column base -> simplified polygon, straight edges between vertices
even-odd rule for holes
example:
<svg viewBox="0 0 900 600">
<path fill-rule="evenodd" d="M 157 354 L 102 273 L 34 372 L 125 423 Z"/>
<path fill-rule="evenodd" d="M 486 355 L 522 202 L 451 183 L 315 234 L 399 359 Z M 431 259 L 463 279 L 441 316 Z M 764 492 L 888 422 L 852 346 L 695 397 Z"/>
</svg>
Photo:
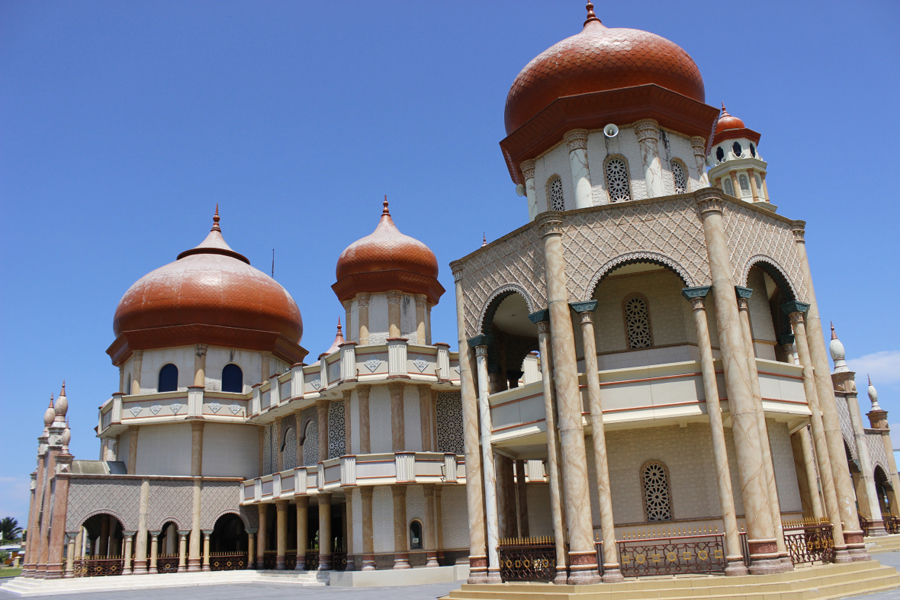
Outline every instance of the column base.
<svg viewBox="0 0 900 600">
<path fill-rule="evenodd" d="M 470 570 L 470 574 L 466 582 L 473 585 L 484 584 L 488 582 L 487 571 L 487 558 L 483 555 L 470 555 L 469 558 Z M 364 555 L 364 562 L 366 557 Z"/>
<path fill-rule="evenodd" d="M 488 570 L 486 583 L 491 584 L 503 584 L 499 569 L 492 568 Z"/>
<path fill-rule="evenodd" d="M 853 560 L 848 547 L 845 545 L 840 547 L 836 546 L 835 549 L 834 562 L 843 564 L 853 562 Z"/>
<path fill-rule="evenodd" d="M 375 559 L 374 555 L 368 554 L 364 554 L 362 557 L 362 571 L 371 571 L 376 570 Z"/>
<path fill-rule="evenodd" d="M 187 567 L 184 565 L 179 565 L 177 568 L 176 572 L 179 573 L 187 572 Z"/>
<path fill-rule="evenodd" d="M 122 576 L 128 575 L 132 575 L 133 573 L 133 569 L 132 571 L 131 567 L 127 567 L 129 568 L 123 568 Z"/>
<path fill-rule="evenodd" d="M 146 559 L 142 561 L 136 560 L 133 562 L 132 575 L 144 575 L 149 573 Z"/>
<path fill-rule="evenodd" d="M 439 565 L 437 558 L 437 552 L 427 552 L 426 555 L 427 562 L 426 563 L 426 567 L 438 567 Z"/>
<path fill-rule="evenodd" d="M 598 569 L 597 560 L 597 556 L 595 552 L 569 552 L 569 576 L 567 582 L 571 585 L 588 585 L 600 583 L 601 579 Z"/>
<path fill-rule="evenodd" d="M 148 571 L 149 574 L 158 574 L 158 568 L 155 566 L 151 566 Z"/>
<path fill-rule="evenodd" d="M 883 521 L 875 521 L 869 526 L 869 530 L 868 537 L 877 537 L 889 535 L 889 534 L 885 528 Z"/>
<path fill-rule="evenodd" d="M 294 568 L 295 571 L 305 571 L 305 554 L 298 553 L 297 556 L 296 564 Z M 249 568 L 253 568 L 252 566 Z"/>
<path fill-rule="evenodd" d="M 398 553 L 394 555 L 394 564 L 393 569 L 407 569 L 411 568 L 409 562 L 409 557 L 408 553 Z"/>
<path fill-rule="evenodd" d="M 278 570 L 286 570 L 285 556 L 283 555 L 279 555 L 281 556 L 276 556 L 276 564 L 275 569 Z"/>
<path fill-rule="evenodd" d="M 63 571 L 61 563 L 58 565 L 54 564 L 49 566 L 47 570 L 45 575 L 45 579 L 58 579 L 62 578 Z"/>
<path fill-rule="evenodd" d="M 208 564 L 204 564 L 201 570 L 204 572 L 208 572 L 212 570 Z"/>
<path fill-rule="evenodd" d="M 558 568 L 557 573 L 555 577 L 552 581 L 553 584 L 558 585 L 567 585 L 568 577 L 567 567 Z"/>
<path fill-rule="evenodd" d="M 744 576 L 749 574 L 748 568 L 744 565 L 742 556 L 726 556 L 726 563 L 725 576 Z"/>
<path fill-rule="evenodd" d="M 201 564 L 199 558 L 189 558 L 188 561 L 187 572 L 201 572 Z"/>
<path fill-rule="evenodd" d="M 318 570 L 323 571 L 332 570 L 332 554 L 319 554 L 319 559 Z"/>
<path fill-rule="evenodd" d="M 63 576 L 64 579 L 74 578 L 74 573 L 70 572 L 66 572 Z M 124 571 L 123 574 L 124 576 Z"/>
<path fill-rule="evenodd" d="M 624 577 L 621 572 L 620 565 L 616 563 L 617 564 L 608 565 L 604 564 L 603 573 L 601 578 L 603 583 L 618 583 L 624 581 Z"/>
<path fill-rule="evenodd" d="M 784 567 L 784 572 L 788 572 L 794 570 L 794 565 L 789 555 L 781 555 L 780 560 Z"/>
</svg>

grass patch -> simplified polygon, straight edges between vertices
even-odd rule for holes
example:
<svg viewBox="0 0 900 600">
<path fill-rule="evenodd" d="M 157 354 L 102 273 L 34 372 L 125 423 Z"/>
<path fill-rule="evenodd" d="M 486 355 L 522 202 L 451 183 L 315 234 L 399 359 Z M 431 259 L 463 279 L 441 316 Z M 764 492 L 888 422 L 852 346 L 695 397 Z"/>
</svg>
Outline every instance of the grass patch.
<svg viewBox="0 0 900 600">
<path fill-rule="evenodd" d="M 0 578 L 9 577 L 15 577 L 20 575 L 22 570 L 21 568 L 5 567 L 0 567 Z"/>
</svg>

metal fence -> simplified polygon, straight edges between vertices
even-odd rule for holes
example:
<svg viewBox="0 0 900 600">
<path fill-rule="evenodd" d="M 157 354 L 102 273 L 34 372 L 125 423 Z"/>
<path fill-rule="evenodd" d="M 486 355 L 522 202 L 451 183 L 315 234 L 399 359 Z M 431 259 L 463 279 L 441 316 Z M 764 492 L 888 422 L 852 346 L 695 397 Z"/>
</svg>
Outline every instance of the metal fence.
<svg viewBox="0 0 900 600">
<path fill-rule="evenodd" d="M 626 534 L 626 539 L 617 542 L 620 565 L 623 575 L 627 577 L 639 577 L 693 573 L 711 573 L 724 572 L 726 568 L 724 534 L 707 527 L 678 527 L 666 529 L 660 528 Z"/>
<path fill-rule="evenodd" d="M 242 570 L 247 568 L 248 564 L 248 557 L 247 552 L 220 552 L 210 554 L 209 561 L 210 570 L 214 571 L 237 570 Z"/>
<path fill-rule="evenodd" d="M 533 538 L 506 538 L 501 540 L 499 547 L 500 576 L 503 581 L 552 581 L 556 575 L 556 565 L 555 546 L 553 538 L 547 537 L 535 537 Z"/>
<path fill-rule="evenodd" d="M 124 567 L 124 556 L 114 556 L 112 557 L 86 557 L 73 561 L 73 575 L 76 577 L 91 577 L 121 575 Z"/>
<path fill-rule="evenodd" d="M 833 527 L 830 522 L 824 519 L 807 519 L 800 521 L 783 521 L 783 527 L 785 544 L 793 564 L 820 562 L 834 562 Z"/>
</svg>

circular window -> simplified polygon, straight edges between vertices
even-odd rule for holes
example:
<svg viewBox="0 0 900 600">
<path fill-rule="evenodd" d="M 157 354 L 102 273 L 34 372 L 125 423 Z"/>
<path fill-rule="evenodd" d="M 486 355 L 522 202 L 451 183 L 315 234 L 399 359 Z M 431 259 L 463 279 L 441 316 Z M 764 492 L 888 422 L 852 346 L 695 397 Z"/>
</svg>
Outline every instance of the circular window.
<svg viewBox="0 0 900 600">
<path fill-rule="evenodd" d="M 734 153 L 737 157 L 740 157 L 742 153 L 742 147 L 740 143 L 735 141 L 732 148 Z"/>
</svg>

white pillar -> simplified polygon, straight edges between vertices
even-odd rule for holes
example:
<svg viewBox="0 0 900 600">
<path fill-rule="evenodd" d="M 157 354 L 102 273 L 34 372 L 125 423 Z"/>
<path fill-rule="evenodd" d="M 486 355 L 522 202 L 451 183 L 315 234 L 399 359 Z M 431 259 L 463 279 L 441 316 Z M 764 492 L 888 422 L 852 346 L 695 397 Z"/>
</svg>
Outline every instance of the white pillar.
<svg viewBox="0 0 900 600">
<path fill-rule="evenodd" d="M 584 129 L 575 129 L 566 133 L 565 139 L 569 152 L 569 158 L 575 195 L 575 208 L 579 209 L 593 206 L 592 188 L 587 155 L 588 130 Z"/>
<path fill-rule="evenodd" d="M 499 527 L 496 488 L 496 479 L 492 447 L 492 422 L 489 402 L 487 357 L 489 340 L 488 336 L 479 336 L 469 341 L 470 345 L 475 347 L 476 352 L 477 376 L 481 438 L 482 466 L 484 474 L 485 509 L 487 524 L 487 552 L 489 561 L 488 572 L 488 583 L 500 583 L 499 556 L 498 552 L 499 538 Z"/>
<path fill-rule="evenodd" d="M 648 198 L 663 196 L 664 191 L 661 165 L 658 150 L 658 138 L 659 126 L 658 122 L 652 119 L 643 119 L 635 123 L 634 127 L 640 147 L 647 195 Z"/>
<path fill-rule="evenodd" d="M 525 191 L 528 204 L 529 220 L 533 221 L 538 213 L 534 179 L 535 163 L 534 159 L 529 159 L 522 162 L 520 166 L 525 180 Z"/>
</svg>

